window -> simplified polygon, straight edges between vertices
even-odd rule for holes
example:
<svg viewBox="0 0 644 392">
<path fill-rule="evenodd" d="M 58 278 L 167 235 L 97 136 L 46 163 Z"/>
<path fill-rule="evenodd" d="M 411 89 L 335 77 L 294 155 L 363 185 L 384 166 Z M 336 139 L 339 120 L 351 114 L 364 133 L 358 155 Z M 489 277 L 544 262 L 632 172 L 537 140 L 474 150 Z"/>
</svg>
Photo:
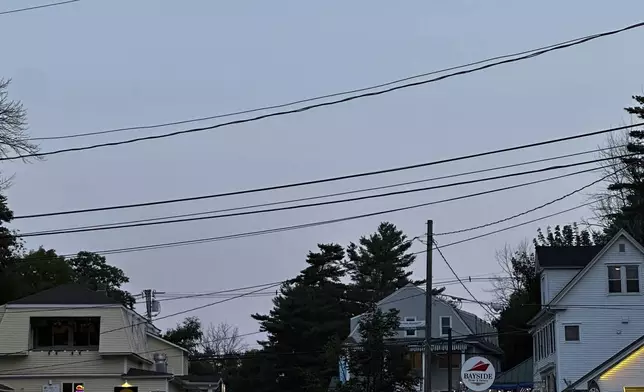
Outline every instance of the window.
<svg viewBox="0 0 644 392">
<path fill-rule="evenodd" d="M 82 383 L 63 383 L 62 386 L 62 392 L 80 392 L 84 391 L 84 384 Z"/>
<path fill-rule="evenodd" d="M 440 328 L 441 336 L 447 336 L 452 326 L 451 317 L 449 316 L 441 316 L 440 319 Z"/>
<path fill-rule="evenodd" d="M 544 306 L 546 305 L 546 278 L 545 274 L 542 274 L 541 279 L 541 283 L 540 287 L 541 293 L 541 305 Z"/>
<path fill-rule="evenodd" d="M 99 344 L 99 338 L 100 318 L 96 317 L 86 318 L 53 318 L 35 317 L 31 319 L 31 324 L 33 336 L 33 348 L 46 349 L 97 349 Z"/>
<path fill-rule="evenodd" d="M 608 293 L 640 293 L 639 269 L 639 265 L 625 265 L 621 266 L 617 265 L 608 265 Z"/>
<path fill-rule="evenodd" d="M 620 243 L 618 246 L 620 254 L 621 253 L 625 253 L 625 245 L 624 243 Z"/>
<path fill-rule="evenodd" d="M 567 325 L 565 326 L 564 327 L 564 331 L 565 341 L 568 342 L 576 342 L 580 341 L 580 332 L 579 325 Z"/>
<path fill-rule="evenodd" d="M 409 337 L 413 337 L 417 336 L 417 331 L 415 326 L 413 327 L 411 327 L 407 326 L 405 330 L 405 336 Z M 413 322 L 417 321 L 416 318 L 417 317 L 404 317 L 404 321 L 407 322 Z"/>
<path fill-rule="evenodd" d="M 543 326 L 534 333 L 533 338 L 533 352 L 537 360 L 540 360 L 548 357 L 556 352 L 555 333 L 555 325 L 553 320 Z"/>
<path fill-rule="evenodd" d="M 438 365 L 440 369 L 448 369 L 448 355 L 446 354 L 438 354 Z M 456 369 L 460 368 L 460 362 L 461 358 L 459 353 L 453 353 L 452 356 L 452 369 Z"/>
</svg>

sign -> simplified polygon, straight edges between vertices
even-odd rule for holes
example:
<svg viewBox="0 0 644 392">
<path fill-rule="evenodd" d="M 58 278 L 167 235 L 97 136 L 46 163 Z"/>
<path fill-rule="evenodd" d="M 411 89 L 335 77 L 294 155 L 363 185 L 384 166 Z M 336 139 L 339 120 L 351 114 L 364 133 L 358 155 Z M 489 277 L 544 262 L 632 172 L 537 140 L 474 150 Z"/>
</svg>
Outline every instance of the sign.
<svg viewBox="0 0 644 392">
<path fill-rule="evenodd" d="M 75 392 L 84 392 L 84 385 L 81 383 L 77 383 L 79 384 L 75 384 L 74 388 Z"/>
<path fill-rule="evenodd" d="M 494 382 L 495 378 L 495 369 L 491 362 L 485 358 L 481 357 L 471 357 L 462 365 L 461 372 L 461 380 L 468 389 L 475 391 L 485 391 L 490 389 Z"/>
<path fill-rule="evenodd" d="M 400 321 L 400 328 L 403 329 L 412 329 L 422 327 L 424 327 L 425 321 L 423 320 L 419 320 L 417 321 Z"/>
<path fill-rule="evenodd" d="M 42 392 L 60 392 L 61 390 L 61 385 L 59 384 L 53 384 L 49 385 L 43 385 L 42 388 Z"/>
</svg>

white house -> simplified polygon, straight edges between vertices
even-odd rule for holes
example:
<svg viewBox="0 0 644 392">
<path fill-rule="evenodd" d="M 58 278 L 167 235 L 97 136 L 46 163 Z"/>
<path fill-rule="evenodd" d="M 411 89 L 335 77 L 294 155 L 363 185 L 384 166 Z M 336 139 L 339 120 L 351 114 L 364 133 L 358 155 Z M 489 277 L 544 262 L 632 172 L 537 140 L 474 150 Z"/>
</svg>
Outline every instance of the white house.
<svg viewBox="0 0 644 392">
<path fill-rule="evenodd" d="M 606 246 L 570 247 L 536 247 L 536 267 L 541 279 L 541 311 L 531 320 L 534 352 L 534 385 L 545 392 L 581 390 L 597 390 L 603 392 L 633 391 L 644 386 L 644 315 L 643 278 L 644 248 L 624 231 L 619 231 Z"/>
<path fill-rule="evenodd" d="M 0 392 L 49 392 L 114 391 L 114 387 L 126 385 L 137 387 L 139 392 L 181 392 L 189 390 L 218 390 L 221 384 L 220 380 L 196 380 L 188 375 L 188 354 L 186 350 L 161 338 L 157 329 L 143 317 L 107 296 L 105 292 L 96 292 L 79 285 L 62 285 L 0 306 Z"/>
<path fill-rule="evenodd" d="M 453 388 L 459 391 L 460 373 L 461 365 L 472 356 L 483 356 L 488 358 L 495 368 L 499 370 L 499 362 L 502 352 L 498 345 L 497 331 L 493 326 L 471 313 L 459 309 L 434 296 L 432 306 L 432 391 L 447 391 L 448 366 L 447 361 L 447 336 L 449 328 L 452 328 L 453 343 L 452 374 Z M 398 309 L 401 325 L 396 337 L 392 339 L 391 344 L 405 344 L 409 349 L 411 357 L 412 366 L 419 376 L 424 377 L 424 344 L 425 332 L 424 328 L 425 316 L 425 290 L 416 286 L 409 284 L 378 302 L 378 307 L 384 311 L 394 308 Z M 350 324 L 350 334 L 347 341 L 354 344 L 360 341 L 359 321 L 362 315 L 352 317 Z M 346 368 L 341 364 L 341 381 L 347 377 Z"/>
</svg>

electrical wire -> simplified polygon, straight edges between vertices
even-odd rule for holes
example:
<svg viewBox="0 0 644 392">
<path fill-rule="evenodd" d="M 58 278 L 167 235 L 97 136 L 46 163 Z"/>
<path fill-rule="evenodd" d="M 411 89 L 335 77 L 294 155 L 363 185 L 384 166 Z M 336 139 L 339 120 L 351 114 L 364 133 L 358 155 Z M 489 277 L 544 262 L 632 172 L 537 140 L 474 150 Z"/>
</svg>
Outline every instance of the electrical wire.
<svg viewBox="0 0 644 392">
<path fill-rule="evenodd" d="M 585 203 L 541 217 L 517 224 L 503 228 L 479 235 L 474 236 L 470 237 L 460 240 L 448 243 L 441 246 L 444 250 L 444 248 L 452 246 L 471 241 L 489 236 L 495 234 L 506 231 L 533 223 L 543 220 L 575 210 L 597 203 L 601 201 L 607 200 L 609 198 L 604 198 L 595 200 Z M 412 254 L 416 255 L 428 252 L 427 250 L 423 250 L 416 252 Z"/>
<path fill-rule="evenodd" d="M 236 239 L 282 232 L 338 223 L 391 213 L 409 210 L 432 205 L 440 204 L 452 201 L 461 200 L 473 197 L 490 194 L 540 183 L 583 173 L 578 172 L 560 176 L 527 182 L 519 184 L 465 195 L 434 201 L 385 210 L 328 220 L 319 221 L 296 225 L 234 234 L 214 237 L 209 237 L 189 240 L 177 241 L 129 247 L 108 249 L 92 252 L 104 255 L 134 252 L 183 246 Z M 72 257 L 76 255 L 62 255 L 62 257 Z M 588 172 L 599 169 L 589 169 Z"/>
<path fill-rule="evenodd" d="M 474 295 L 469 289 L 463 282 L 460 278 L 444 255 L 438 244 L 436 240 L 432 239 L 433 244 L 441 257 L 452 273 L 455 277 L 459 281 L 461 285 L 472 298 L 485 312 L 489 314 L 494 318 L 496 316 L 492 310 L 484 305 L 482 302 L 478 301 Z"/>
<path fill-rule="evenodd" d="M 68 148 L 39 153 L 27 154 L 11 157 L 4 157 L 0 160 L 12 160 L 53 155 L 64 153 L 81 151 L 127 144 L 170 137 L 190 133 L 199 132 L 232 125 L 253 122 L 268 118 L 304 112 L 317 108 L 336 105 L 367 97 L 376 96 L 399 90 L 435 82 L 449 78 L 476 72 L 501 65 L 508 64 L 540 56 L 547 53 L 575 46 L 600 38 L 624 32 L 644 26 L 644 21 L 618 29 L 592 35 L 574 42 L 556 46 L 522 56 L 496 62 L 426 80 L 418 81 L 387 88 L 383 90 L 368 92 L 331 101 L 314 104 L 294 109 L 269 113 L 250 118 L 236 120 L 205 127 L 196 128 L 168 133 L 129 139 L 120 141 L 103 143 L 79 147 Z"/>
<path fill-rule="evenodd" d="M 409 189 L 384 193 L 356 197 L 344 199 L 302 204 L 291 206 L 270 208 L 261 210 L 256 210 L 223 214 L 212 216 L 185 218 L 170 220 L 121 225 L 106 226 L 83 229 L 76 229 L 72 228 L 55 230 L 44 232 L 27 233 L 16 235 L 19 237 L 25 237 L 81 232 L 109 230 L 133 227 L 140 227 L 164 224 L 206 220 L 260 214 L 272 212 L 283 211 L 345 203 L 413 193 L 479 183 L 551 171 L 603 162 L 615 159 L 611 157 L 560 165 L 550 166 L 538 169 L 524 171 L 483 178 L 450 183 L 420 188 Z M 122 206 L 114 206 L 110 207 L 104 207 L 104 210 L 112 210 L 124 207 Z M 620 157 L 628 157 L 638 155 L 636 154 L 628 154 Z M 64 215 L 63 211 L 54 214 L 57 215 Z M 599 170 L 600 168 L 589 169 L 593 171 Z M 78 212 L 66 212 L 69 214 L 74 214 Z"/>
<path fill-rule="evenodd" d="M 42 5 L 23 8 L 10 10 L 6 11 L 2 11 L 1 10 L 0 15 L 9 14 L 27 11 L 51 7 L 63 5 L 76 2 L 78 2 L 81 0 L 66 0 L 68 1 L 63 1 L 59 2 L 46 4 Z"/>
<path fill-rule="evenodd" d="M 434 236 L 450 235 L 462 233 L 487 227 L 508 221 L 546 207 L 582 191 L 605 180 L 625 169 L 622 168 L 588 184 L 574 190 L 557 198 L 533 208 L 514 215 L 491 222 L 484 224 L 468 228 L 451 231 L 440 233 L 435 233 Z"/>
<path fill-rule="evenodd" d="M 323 95 L 300 99 L 284 103 L 271 105 L 250 109 L 208 116 L 176 121 L 140 126 L 134 126 L 111 129 L 100 131 L 76 134 L 31 138 L 30 141 L 55 140 L 66 139 L 137 130 L 143 130 L 159 128 L 217 119 L 264 111 L 277 109 L 310 102 L 373 90 L 436 74 L 442 73 L 486 63 L 491 61 L 500 60 L 523 55 L 571 43 L 595 36 L 598 34 L 592 34 L 536 48 L 513 53 L 509 54 L 496 56 L 461 65 L 435 70 L 369 86 Z"/>
<path fill-rule="evenodd" d="M 306 181 L 302 182 L 292 183 L 213 194 L 185 198 L 171 199 L 149 202 L 108 206 L 92 208 L 23 215 L 14 217 L 13 219 L 23 219 L 44 217 L 110 210 L 142 207 L 180 202 L 200 200 L 254 193 L 284 189 L 331 182 L 369 176 L 402 171 L 480 157 L 562 142 L 631 128 L 644 125 L 644 122 L 630 125 L 626 125 L 607 129 L 537 142 L 499 149 L 427 162 L 423 163 L 373 171 Z"/>
<path fill-rule="evenodd" d="M 380 186 L 333 193 L 315 196 L 248 205 L 236 207 L 182 214 L 167 215 L 158 217 L 101 224 L 77 226 L 66 229 L 87 229 L 150 222 L 168 219 L 191 217 L 215 214 L 224 212 L 237 211 L 270 206 L 288 204 L 305 201 L 321 199 L 344 195 L 360 193 L 397 187 L 458 177 L 510 168 L 571 157 L 604 151 L 624 147 L 622 146 L 615 146 L 569 154 L 529 161 L 483 169 L 435 177 Z M 32 233 L 34 234 L 41 234 L 56 230 L 44 230 Z M 436 235 L 442 235 L 450 233 L 433 234 Z"/>
</svg>

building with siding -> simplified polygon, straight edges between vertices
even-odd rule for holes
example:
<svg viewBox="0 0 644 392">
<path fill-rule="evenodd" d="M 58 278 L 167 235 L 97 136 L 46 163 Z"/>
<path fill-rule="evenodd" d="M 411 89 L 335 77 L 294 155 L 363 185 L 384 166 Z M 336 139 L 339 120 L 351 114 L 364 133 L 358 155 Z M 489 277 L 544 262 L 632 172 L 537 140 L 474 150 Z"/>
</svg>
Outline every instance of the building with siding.
<svg viewBox="0 0 644 392">
<path fill-rule="evenodd" d="M 453 388 L 459 390 L 461 365 L 472 356 L 486 356 L 498 370 L 502 352 L 498 345 L 497 331 L 493 326 L 473 314 L 457 308 L 435 296 L 432 305 L 432 362 L 431 366 L 433 391 L 447 391 L 448 368 L 447 361 L 447 329 L 452 328 L 453 343 L 452 374 Z M 401 326 L 395 337 L 391 339 L 390 344 L 404 344 L 409 348 L 412 366 L 419 376 L 424 378 L 424 346 L 425 332 L 424 328 L 425 318 L 425 289 L 409 284 L 378 302 L 378 307 L 384 311 L 396 308 L 399 312 Z M 347 340 L 348 344 L 358 344 L 360 339 L 359 323 L 362 315 L 351 318 L 350 325 L 350 334 Z M 343 382 L 350 378 L 346 365 L 341 360 L 339 381 Z"/>
<path fill-rule="evenodd" d="M 219 379 L 197 385 L 193 383 L 188 386 L 188 351 L 161 338 L 160 331 L 144 318 L 108 296 L 105 292 L 95 292 L 77 284 L 59 286 L 0 306 L 0 383 L 2 391 L 39 392 L 72 392 L 81 384 L 85 391 L 112 391 L 125 383 L 138 387 L 139 392 L 179 392 L 187 390 L 216 390 L 222 385 Z"/>
<path fill-rule="evenodd" d="M 644 313 L 640 311 L 644 302 L 642 281 L 643 276 L 644 248 L 625 231 L 620 231 L 605 246 L 571 247 L 536 247 L 536 268 L 541 280 L 541 310 L 530 322 L 532 329 L 534 357 L 533 379 L 536 388 L 546 392 L 585 390 L 598 390 L 602 392 L 621 392 L 644 386 Z"/>
</svg>

